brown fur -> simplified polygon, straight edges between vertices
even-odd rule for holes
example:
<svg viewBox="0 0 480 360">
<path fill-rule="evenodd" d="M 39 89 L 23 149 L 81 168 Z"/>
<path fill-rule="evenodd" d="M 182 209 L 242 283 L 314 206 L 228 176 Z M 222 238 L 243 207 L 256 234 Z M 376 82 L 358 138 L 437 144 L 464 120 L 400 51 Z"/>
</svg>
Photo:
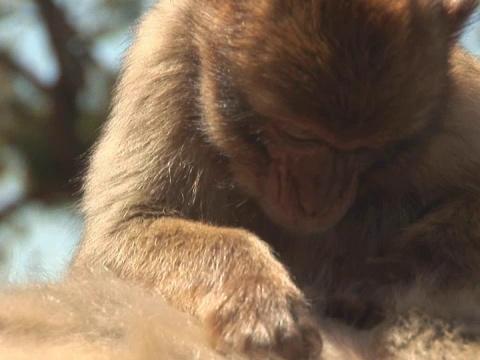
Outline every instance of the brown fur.
<svg viewBox="0 0 480 360">
<path fill-rule="evenodd" d="M 105 266 L 120 276 L 162 294 L 171 304 L 205 322 L 218 348 L 240 350 L 252 356 L 272 351 L 291 360 L 315 355 L 321 349 L 317 323 L 301 290 L 313 289 L 311 300 L 320 312 L 356 321 L 373 307 L 374 314 L 361 322 L 386 315 L 393 304 L 391 284 L 401 284 L 429 271 L 434 273 L 432 295 L 477 284 L 480 264 L 479 242 L 480 188 L 479 121 L 480 65 L 456 45 L 456 35 L 475 6 L 475 1 L 407 0 L 392 2 L 377 0 L 334 0 L 210 1 L 177 0 L 159 3 L 143 21 L 127 57 L 109 121 L 93 154 L 85 187 L 84 209 L 86 216 L 85 240 L 77 256 L 75 268 Z"/>
</svg>

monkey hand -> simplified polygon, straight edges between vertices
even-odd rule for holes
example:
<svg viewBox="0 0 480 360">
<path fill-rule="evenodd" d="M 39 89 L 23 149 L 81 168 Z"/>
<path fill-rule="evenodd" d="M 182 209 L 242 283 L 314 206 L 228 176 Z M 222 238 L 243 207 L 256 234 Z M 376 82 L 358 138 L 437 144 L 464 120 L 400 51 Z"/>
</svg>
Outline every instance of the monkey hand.
<svg viewBox="0 0 480 360">
<path fill-rule="evenodd" d="M 314 318 L 310 313 L 308 305 L 299 291 L 292 286 L 277 287 L 271 285 L 271 280 L 267 278 L 255 277 L 241 280 L 237 283 L 232 283 L 232 288 L 226 289 L 223 301 L 213 309 L 207 318 L 214 340 L 220 349 L 225 346 L 247 353 L 253 357 L 265 358 L 269 352 L 286 359 L 307 359 L 312 358 L 321 350 L 321 340 Z"/>
<path fill-rule="evenodd" d="M 391 302 L 395 287 L 405 283 L 412 279 L 413 273 L 413 266 L 408 261 L 393 257 L 384 257 L 382 258 L 371 258 L 360 264 L 355 267 L 355 273 L 337 283 L 334 292 L 330 295 L 326 305 L 326 312 L 329 316 L 340 319 L 359 328 L 370 328 L 382 321 Z"/>
<path fill-rule="evenodd" d="M 204 320 L 209 328 L 215 344 L 220 351 L 233 349 L 249 355 L 249 358 L 277 358 L 297 360 L 304 359 L 318 358 L 321 351 L 322 343 L 318 327 L 308 304 L 300 290 L 291 281 L 288 272 L 271 256 L 263 260 L 268 262 L 249 271 L 247 266 L 238 265 L 238 273 L 224 280 L 219 291 L 214 297 L 207 300 L 202 312 Z"/>
</svg>

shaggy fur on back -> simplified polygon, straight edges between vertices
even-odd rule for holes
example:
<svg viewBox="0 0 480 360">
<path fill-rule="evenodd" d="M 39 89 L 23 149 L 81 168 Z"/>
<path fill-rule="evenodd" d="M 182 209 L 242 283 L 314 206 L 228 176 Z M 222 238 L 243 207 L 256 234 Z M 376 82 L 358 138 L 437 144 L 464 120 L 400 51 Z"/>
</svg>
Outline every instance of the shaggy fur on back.
<svg viewBox="0 0 480 360">
<path fill-rule="evenodd" d="M 133 285 L 106 275 L 87 273 L 59 284 L 34 285 L 23 288 L 5 289 L 0 299 L 0 359 L 17 360 L 157 360 L 198 360 L 245 359 L 238 355 L 223 356 L 212 349 L 206 334 L 196 320 L 170 307 L 159 296 L 153 295 Z M 474 360 L 480 357 L 480 308 L 470 290 L 449 295 L 434 303 L 424 290 L 429 286 L 423 283 L 398 296 L 395 315 L 391 315 L 386 323 L 369 331 L 356 331 L 334 321 L 322 321 L 324 344 L 322 360 Z"/>
<path fill-rule="evenodd" d="M 88 275 L 72 279 L 62 284 L 36 285 L 26 288 L 5 290 L 0 299 L 0 359 L 21 360 L 62 360 L 66 359 L 75 360 L 146 360 L 155 359 L 176 360 L 209 359 L 213 360 L 223 358 L 211 350 L 201 329 L 194 320 L 170 307 L 160 298 L 147 293 L 141 289 L 114 279 Z"/>
</svg>

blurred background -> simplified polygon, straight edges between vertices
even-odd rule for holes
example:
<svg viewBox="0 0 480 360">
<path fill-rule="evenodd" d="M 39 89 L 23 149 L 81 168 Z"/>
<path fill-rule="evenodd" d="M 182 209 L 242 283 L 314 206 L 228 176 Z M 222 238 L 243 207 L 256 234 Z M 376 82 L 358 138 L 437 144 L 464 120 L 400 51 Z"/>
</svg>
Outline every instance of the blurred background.
<svg viewBox="0 0 480 360">
<path fill-rule="evenodd" d="M 132 26 L 154 1 L 150 0 L 0 0 L 0 281 L 21 282 L 29 280 L 43 280 L 60 275 L 81 235 L 82 219 L 76 210 L 79 194 L 81 173 L 85 166 L 85 154 L 91 146 L 108 112 L 110 95 L 119 67 L 121 55 L 129 44 Z"/>
<path fill-rule="evenodd" d="M 0 281 L 18 283 L 44 280 L 61 276 L 81 236 L 82 218 L 76 210 L 80 193 L 80 178 L 85 165 L 85 157 L 108 113 L 111 90 L 118 72 L 122 54 L 130 42 L 132 25 L 156 0 L 0 0 Z M 471 51 L 480 56 L 480 23 L 476 16 L 462 38 L 464 45 Z"/>
</svg>

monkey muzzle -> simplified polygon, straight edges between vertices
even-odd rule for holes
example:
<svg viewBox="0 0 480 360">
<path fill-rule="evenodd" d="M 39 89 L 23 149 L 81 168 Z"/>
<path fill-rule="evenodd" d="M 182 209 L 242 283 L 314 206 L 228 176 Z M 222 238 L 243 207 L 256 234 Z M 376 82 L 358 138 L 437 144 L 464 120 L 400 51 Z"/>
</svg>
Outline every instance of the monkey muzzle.
<svg viewBox="0 0 480 360">
<path fill-rule="evenodd" d="M 284 226 L 305 231 L 314 231 L 325 230 L 339 221 L 347 212 L 355 197 L 359 174 L 359 165 L 354 156 L 346 153 L 341 153 L 324 146 L 315 150 L 304 153 L 297 153 L 290 151 L 272 153 L 265 184 L 263 204 L 270 215 Z"/>
</svg>

